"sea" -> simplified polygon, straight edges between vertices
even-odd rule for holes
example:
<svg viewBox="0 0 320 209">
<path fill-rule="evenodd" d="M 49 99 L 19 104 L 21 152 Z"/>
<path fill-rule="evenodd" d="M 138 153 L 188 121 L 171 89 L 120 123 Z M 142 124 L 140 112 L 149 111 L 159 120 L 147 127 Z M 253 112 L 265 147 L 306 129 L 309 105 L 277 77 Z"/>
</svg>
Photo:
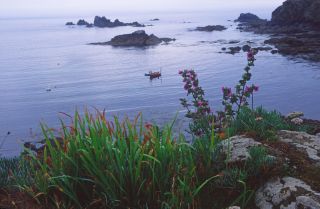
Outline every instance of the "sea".
<svg viewBox="0 0 320 209">
<path fill-rule="evenodd" d="M 184 117 L 185 112 L 178 100 L 187 96 L 183 88 L 182 78 L 178 74 L 179 70 L 194 69 L 198 75 L 199 79 L 213 110 L 221 110 L 222 86 L 235 86 L 240 78 L 247 63 L 246 53 L 242 52 L 234 55 L 222 53 L 221 47 L 241 46 L 251 42 L 251 46 L 261 46 L 268 36 L 237 31 L 237 24 L 232 21 L 240 15 L 241 10 L 227 11 L 212 11 L 189 12 L 121 13 L 108 13 L 96 14 L 113 20 L 117 18 L 124 22 L 137 21 L 150 26 L 143 28 L 126 27 L 108 28 L 89 28 L 77 26 L 66 26 L 65 23 L 70 21 L 77 22 L 81 17 L 92 23 L 95 15 L 22 18 L 0 18 L 0 155 L 10 157 L 18 155 L 23 148 L 23 142 L 43 139 L 40 123 L 52 128 L 59 128 L 60 118 L 67 123 L 71 121 L 67 115 L 73 115 L 76 110 L 82 113 L 87 110 L 92 112 L 105 110 L 110 120 L 114 116 L 133 118 L 141 112 L 144 120 L 164 125 L 171 122 L 177 115 L 176 130 L 183 132 L 187 127 L 187 121 Z M 268 52 L 259 52 L 252 70 L 252 82 L 261 88 L 254 96 L 254 105 L 264 107 L 269 110 L 277 110 L 284 114 L 294 111 L 303 111 L 307 118 L 320 119 L 320 64 L 286 57 Z M 95 42 L 105 42 L 117 35 L 130 33 L 142 29 L 159 37 L 175 38 L 176 42 L 146 48 L 99 46 L 87 44 Z M 227 26 L 227 30 L 220 32 L 197 32 L 192 30 L 196 27 L 217 24 Z M 161 71 L 163 77 L 151 81 L 144 75 L 150 71 Z M 272 8 L 253 11 L 263 18 L 269 19 Z M 239 40 L 239 44 L 225 44 L 233 40 Z M 160 21 L 149 21 L 158 17 Z"/>
</svg>

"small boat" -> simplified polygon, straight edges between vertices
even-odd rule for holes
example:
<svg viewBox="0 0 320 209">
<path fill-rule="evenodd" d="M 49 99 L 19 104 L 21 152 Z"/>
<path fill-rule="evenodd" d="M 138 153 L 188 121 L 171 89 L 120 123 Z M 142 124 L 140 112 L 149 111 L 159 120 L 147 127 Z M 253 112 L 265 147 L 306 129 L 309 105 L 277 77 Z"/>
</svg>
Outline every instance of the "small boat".
<svg viewBox="0 0 320 209">
<path fill-rule="evenodd" d="M 150 71 L 150 72 L 145 74 L 145 76 L 151 77 L 150 78 L 150 80 L 157 78 L 160 78 L 162 76 L 161 71 L 159 72 L 154 72 Z"/>
</svg>

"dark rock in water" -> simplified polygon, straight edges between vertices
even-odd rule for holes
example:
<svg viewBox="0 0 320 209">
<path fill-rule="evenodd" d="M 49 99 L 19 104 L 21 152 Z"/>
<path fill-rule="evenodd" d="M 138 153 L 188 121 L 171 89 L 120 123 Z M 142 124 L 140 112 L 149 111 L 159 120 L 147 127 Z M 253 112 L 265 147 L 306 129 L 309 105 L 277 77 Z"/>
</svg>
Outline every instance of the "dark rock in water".
<svg viewBox="0 0 320 209">
<path fill-rule="evenodd" d="M 89 24 L 87 24 L 86 27 L 91 28 L 95 26 L 91 23 Z"/>
<path fill-rule="evenodd" d="M 242 48 L 239 46 L 235 47 L 230 47 L 228 48 L 230 51 L 226 53 L 232 54 L 235 54 L 240 52 Z"/>
<path fill-rule="evenodd" d="M 258 17 L 258 16 L 251 13 L 241 13 L 238 19 L 234 21 L 237 21 L 235 22 L 249 23 L 253 23 L 258 22 L 265 21 L 267 20 L 263 20 Z"/>
<path fill-rule="evenodd" d="M 157 45 L 163 42 L 167 43 L 171 41 L 175 41 L 175 39 L 165 38 L 159 38 L 153 34 L 149 35 L 143 30 L 139 30 L 129 34 L 119 35 L 111 39 L 111 41 L 102 43 L 92 43 L 92 45 L 105 45 L 118 46 L 131 47 L 129 46 L 141 47 Z"/>
<path fill-rule="evenodd" d="M 258 47 L 256 48 L 255 49 L 255 50 L 260 51 L 268 51 L 272 50 L 272 47 Z"/>
<path fill-rule="evenodd" d="M 240 43 L 240 40 L 232 40 L 227 43 L 229 44 L 235 44 Z"/>
<path fill-rule="evenodd" d="M 242 50 L 245 52 L 249 52 L 251 48 L 249 45 L 244 45 L 243 47 L 242 45 Z"/>
<path fill-rule="evenodd" d="M 222 48 L 221 49 L 221 50 L 226 51 L 226 48 L 224 47 Z"/>
<path fill-rule="evenodd" d="M 158 18 L 154 18 L 156 19 L 152 19 L 149 21 L 159 21 L 161 19 Z"/>
<path fill-rule="evenodd" d="M 172 42 L 177 40 L 174 38 L 160 38 L 160 40 L 166 43 Z"/>
<path fill-rule="evenodd" d="M 76 25 L 72 22 L 68 22 L 64 25 L 71 26 Z"/>
<path fill-rule="evenodd" d="M 313 61 L 319 61 L 315 55 L 320 53 L 319 45 L 319 39 L 301 39 L 294 37 L 284 37 L 280 38 L 272 38 L 268 40 L 265 41 L 266 44 L 270 44 L 275 46 L 278 50 L 279 53 L 285 55 L 291 55 L 296 56 L 301 55 L 302 58 L 307 58 L 309 54 Z"/>
<path fill-rule="evenodd" d="M 82 19 L 80 19 L 77 23 L 77 25 L 81 26 L 85 26 L 90 24 L 86 21 Z"/>
<path fill-rule="evenodd" d="M 295 38 L 289 37 L 285 37 L 281 38 L 272 38 L 265 41 L 263 42 L 266 44 L 273 44 L 271 45 L 283 44 L 293 46 L 300 46 L 304 43 L 300 40 Z"/>
<path fill-rule="evenodd" d="M 94 26 L 102 28 L 109 27 L 109 28 L 114 27 L 126 26 L 141 27 L 145 27 L 144 25 L 137 22 L 129 23 L 124 23 L 120 21 L 117 19 L 113 22 L 109 19 L 103 16 L 103 17 L 96 16 L 94 20 Z"/>
<path fill-rule="evenodd" d="M 222 31 L 228 29 L 224 26 L 220 25 L 207 25 L 209 26 L 202 27 L 198 27 L 194 30 L 197 31 L 204 31 L 208 32 L 217 31 Z"/>
<path fill-rule="evenodd" d="M 271 50 L 271 54 L 277 54 L 278 52 L 278 50 Z"/>
<path fill-rule="evenodd" d="M 272 18 L 271 22 L 272 24 L 281 25 L 288 25 L 300 23 L 315 24 L 320 24 L 320 0 L 288 0 L 284 2 L 282 6 L 278 7 L 272 14 Z"/>
</svg>

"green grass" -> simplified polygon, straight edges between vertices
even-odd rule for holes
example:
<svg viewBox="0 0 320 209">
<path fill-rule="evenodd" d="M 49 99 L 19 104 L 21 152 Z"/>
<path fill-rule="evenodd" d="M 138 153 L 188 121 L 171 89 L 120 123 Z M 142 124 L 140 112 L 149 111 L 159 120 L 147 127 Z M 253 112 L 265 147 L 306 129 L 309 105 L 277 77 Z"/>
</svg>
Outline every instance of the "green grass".
<svg viewBox="0 0 320 209">
<path fill-rule="evenodd" d="M 7 188 L 14 187 L 17 185 L 29 185 L 31 184 L 31 180 L 29 168 L 26 162 L 26 161 L 23 160 L 19 158 L 0 158 L 0 188 L 4 189 Z"/>
<path fill-rule="evenodd" d="M 95 208 L 120 209 L 124 208 L 141 209 L 198 209 L 202 208 L 219 209 L 228 207 L 233 203 L 245 207 L 252 199 L 253 191 L 247 188 L 246 181 L 253 177 L 255 178 L 259 170 L 270 164 L 265 149 L 250 150 L 251 157 L 246 164 L 239 167 L 226 163 L 225 154 L 221 153 L 220 141 L 215 135 L 213 126 L 210 135 L 205 135 L 195 139 L 193 143 L 188 143 L 182 134 L 176 138 L 172 131 L 173 123 L 161 129 L 155 125 L 145 125 L 141 117 L 137 117 L 134 121 L 125 120 L 121 122 L 115 117 L 112 121 L 108 121 L 103 113 L 98 112 L 95 116 L 87 112 L 81 117 L 76 111 L 72 124 L 68 125 L 61 123 L 61 140 L 51 140 L 56 138 L 52 130 L 44 125 L 42 127 L 46 143 L 45 148 L 41 153 L 35 153 L 27 150 L 23 161 L 15 160 L 3 167 L 3 171 L 25 171 L 21 175 L 17 172 L 13 176 L 19 178 L 1 178 L 7 181 L 2 184 L 12 185 L 16 184 L 21 189 L 29 194 L 41 204 L 55 208 Z M 242 111 L 233 127 L 237 132 L 249 130 L 251 126 L 259 133 L 264 133 L 270 130 L 282 129 L 284 125 L 279 114 L 275 112 L 270 113 L 258 108 L 254 113 L 249 110 Z M 250 120 L 258 116 L 264 118 L 263 123 L 258 125 Z M 20 169 L 21 161 L 27 170 Z"/>
<path fill-rule="evenodd" d="M 31 192 L 41 202 L 51 201 L 52 204 L 62 204 L 66 207 L 87 208 L 199 208 L 202 202 L 201 197 L 203 188 L 213 190 L 210 185 L 219 177 L 218 172 L 222 166 L 217 162 L 219 155 L 218 143 L 212 134 L 211 139 L 205 138 L 198 140 L 193 146 L 186 142 L 183 136 L 174 139 L 172 133 L 172 125 L 168 126 L 161 131 L 158 127 L 145 128 L 142 119 L 138 118 L 133 122 L 126 120 L 120 123 L 116 117 L 113 122 L 108 122 L 102 113 L 95 117 L 87 112 L 82 119 L 77 112 L 71 127 L 62 123 L 63 143 L 56 141 L 54 147 L 49 139 L 55 138 L 50 130 L 44 126 L 43 131 L 46 138 L 46 148 L 41 159 L 30 153 L 32 160 L 32 174 L 35 182 L 32 186 L 24 187 L 26 191 Z"/>
<path fill-rule="evenodd" d="M 242 108 L 234 121 L 232 121 L 229 130 L 230 135 L 244 134 L 245 133 L 257 138 L 264 140 L 276 140 L 276 134 L 278 130 L 289 130 L 291 127 L 284 119 L 279 112 L 275 111 L 268 111 L 260 107 L 253 111 L 248 108 Z"/>
</svg>

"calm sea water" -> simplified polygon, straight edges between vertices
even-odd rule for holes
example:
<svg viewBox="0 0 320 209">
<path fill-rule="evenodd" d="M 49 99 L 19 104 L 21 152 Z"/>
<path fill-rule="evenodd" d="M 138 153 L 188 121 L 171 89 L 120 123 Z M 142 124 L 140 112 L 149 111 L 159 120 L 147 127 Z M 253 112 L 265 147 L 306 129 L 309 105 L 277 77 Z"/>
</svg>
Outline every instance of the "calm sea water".
<svg viewBox="0 0 320 209">
<path fill-rule="evenodd" d="M 175 43 L 145 49 L 129 48 L 115 48 L 108 46 L 91 46 L 86 43 L 106 41 L 116 35 L 133 32 L 138 28 L 126 27 L 107 29 L 63 26 L 66 21 L 75 21 L 81 17 L 67 18 L 1 19 L 0 24 L 0 101 L 0 144 L 7 132 L 12 132 L 6 139 L 1 151 L 1 155 L 12 156 L 18 154 L 21 149 L 23 141 L 34 140 L 41 137 L 38 124 L 45 121 L 50 127 L 58 127 L 60 112 L 71 114 L 78 108 L 81 112 L 86 108 L 107 109 L 108 115 L 133 116 L 142 111 L 145 120 L 158 122 L 162 124 L 170 121 L 180 109 L 179 98 L 186 96 L 177 70 L 194 68 L 199 75 L 201 84 L 205 90 L 212 107 L 218 111 L 221 107 L 221 86 L 232 86 L 237 83 L 246 64 L 245 53 L 233 55 L 219 53 L 222 47 L 229 46 L 213 42 L 221 39 L 228 40 L 240 40 L 242 45 L 247 41 L 262 43 L 266 36 L 238 32 L 234 23 L 226 20 L 237 18 L 239 11 L 225 13 L 189 13 L 107 16 L 128 22 L 137 21 L 155 26 L 144 28 L 147 33 L 153 33 L 160 37 L 169 37 L 178 39 Z M 276 109 L 285 114 L 295 110 L 305 112 L 306 117 L 320 119 L 320 65 L 286 58 L 279 55 L 272 55 L 268 52 L 260 52 L 257 57 L 256 65 L 253 70 L 253 82 L 260 86 L 260 91 L 256 96 L 255 104 L 271 109 Z M 221 32 L 188 32 L 189 29 L 210 24 L 221 24 L 227 26 L 228 30 Z M 150 82 L 143 74 L 149 71 L 162 69 L 163 78 Z M 185 124 L 182 120 L 178 120 L 178 127 L 182 130 Z M 149 18 L 160 18 L 160 22 L 149 22 Z M 265 18 L 270 11 L 265 11 L 258 14 Z M 52 92 L 47 92 L 46 88 L 51 88 Z M 92 15 L 87 20 L 93 21 Z M 180 111 L 180 119 L 184 115 Z"/>
</svg>

